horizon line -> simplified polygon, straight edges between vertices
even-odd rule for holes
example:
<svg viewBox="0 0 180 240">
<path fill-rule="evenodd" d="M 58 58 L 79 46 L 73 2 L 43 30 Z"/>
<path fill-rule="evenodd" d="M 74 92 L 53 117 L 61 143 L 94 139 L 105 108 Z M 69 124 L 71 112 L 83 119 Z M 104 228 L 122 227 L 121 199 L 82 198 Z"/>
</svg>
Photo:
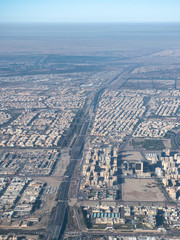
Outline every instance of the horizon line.
<svg viewBox="0 0 180 240">
<path fill-rule="evenodd" d="M 51 22 L 39 21 L 35 22 L 35 21 L 20 22 L 18 21 L 16 22 L 12 21 L 14 22 L 9 21 L 3 22 L 5 21 L 1 22 L 0 20 L 0 24 L 180 24 L 180 21 L 144 21 L 146 22 L 136 21 L 131 22 L 129 21 L 118 21 L 114 22 L 116 21 L 102 22 L 99 21 L 95 22 L 65 22 L 67 21 L 61 22 Z"/>
</svg>

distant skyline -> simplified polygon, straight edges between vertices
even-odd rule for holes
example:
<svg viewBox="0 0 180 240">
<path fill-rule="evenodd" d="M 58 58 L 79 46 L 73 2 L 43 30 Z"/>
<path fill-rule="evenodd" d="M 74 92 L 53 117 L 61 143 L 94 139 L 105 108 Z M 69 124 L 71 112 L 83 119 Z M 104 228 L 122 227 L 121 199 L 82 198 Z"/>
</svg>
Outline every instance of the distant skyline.
<svg viewBox="0 0 180 240">
<path fill-rule="evenodd" d="M 29 22 L 41 22 L 78 23 L 90 23 L 97 22 L 101 23 L 106 22 L 149 22 L 180 22 L 180 0 L 111 0 L 0 0 L 0 22 L 18 22 L 22 23 Z"/>
</svg>

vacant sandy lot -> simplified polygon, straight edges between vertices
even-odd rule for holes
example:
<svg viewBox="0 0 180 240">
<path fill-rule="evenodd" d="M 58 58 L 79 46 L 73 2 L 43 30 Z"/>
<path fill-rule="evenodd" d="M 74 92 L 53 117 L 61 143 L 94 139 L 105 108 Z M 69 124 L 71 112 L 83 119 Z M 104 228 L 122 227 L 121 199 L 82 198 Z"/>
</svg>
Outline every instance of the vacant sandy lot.
<svg viewBox="0 0 180 240">
<path fill-rule="evenodd" d="M 124 151 L 122 154 L 122 160 L 127 161 L 139 161 L 143 160 L 141 153 L 137 151 Z"/>
<path fill-rule="evenodd" d="M 165 139 L 164 138 L 163 143 L 166 149 L 171 149 L 172 147 L 171 143 L 171 139 Z"/>
<path fill-rule="evenodd" d="M 153 179 L 125 179 L 125 183 L 122 186 L 122 199 L 125 201 L 155 201 L 153 202 L 160 201 L 164 201 L 166 200 L 164 196 L 164 195 L 156 184 L 155 180 Z"/>
<path fill-rule="evenodd" d="M 70 161 L 69 153 L 69 149 L 64 149 L 66 150 L 62 150 L 61 155 L 59 161 L 58 161 L 54 171 L 53 174 L 53 176 L 58 176 L 62 177 L 63 176 Z"/>
</svg>

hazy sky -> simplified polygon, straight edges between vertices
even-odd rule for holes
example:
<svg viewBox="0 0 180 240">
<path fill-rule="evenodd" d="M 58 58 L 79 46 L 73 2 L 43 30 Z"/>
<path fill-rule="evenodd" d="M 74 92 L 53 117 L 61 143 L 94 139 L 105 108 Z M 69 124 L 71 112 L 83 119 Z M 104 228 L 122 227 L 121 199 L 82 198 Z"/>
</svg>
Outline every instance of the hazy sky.
<svg viewBox="0 0 180 240">
<path fill-rule="evenodd" d="M 0 0 L 0 22 L 180 22 L 180 0 Z"/>
</svg>

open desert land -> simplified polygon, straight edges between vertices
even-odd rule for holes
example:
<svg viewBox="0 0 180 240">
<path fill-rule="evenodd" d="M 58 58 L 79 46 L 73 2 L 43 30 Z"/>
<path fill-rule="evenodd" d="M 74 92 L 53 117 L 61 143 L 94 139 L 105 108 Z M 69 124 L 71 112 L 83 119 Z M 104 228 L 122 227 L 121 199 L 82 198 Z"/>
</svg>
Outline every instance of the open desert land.
<svg viewBox="0 0 180 240">
<path fill-rule="evenodd" d="M 143 158 L 140 152 L 136 151 L 124 151 L 122 154 L 122 160 L 125 161 L 142 161 L 143 159 Z"/>
<path fill-rule="evenodd" d="M 70 159 L 69 154 L 67 149 L 63 150 L 62 149 L 61 155 L 59 161 L 58 160 L 55 170 L 54 168 L 53 176 L 60 177 L 62 177 L 63 176 L 70 161 Z"/>
<path fill-rule="evenodd" d="M 166 199 L 164 195 L 161 191 L 157 185 L 156 181 L 153 179 L 125 179 L 125 183 L 122 186 L 122 199 L 125 201 L 152 201 L 156 202 L 161 201 L 165 201 Z"/>
<path fill-rule="evenodd" d="M 175 85 L 175 80 L 153 79 L 144 79 L 138 78 L 140 79 L 128 79 L 123 86 L 123 88 L 128 89 L 173 89 Z"/>
</svg>

